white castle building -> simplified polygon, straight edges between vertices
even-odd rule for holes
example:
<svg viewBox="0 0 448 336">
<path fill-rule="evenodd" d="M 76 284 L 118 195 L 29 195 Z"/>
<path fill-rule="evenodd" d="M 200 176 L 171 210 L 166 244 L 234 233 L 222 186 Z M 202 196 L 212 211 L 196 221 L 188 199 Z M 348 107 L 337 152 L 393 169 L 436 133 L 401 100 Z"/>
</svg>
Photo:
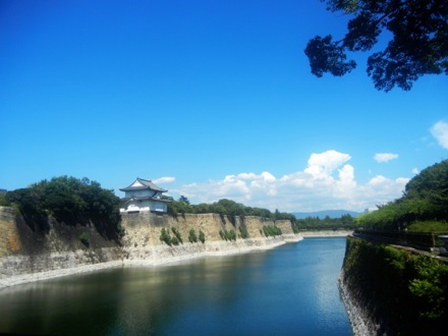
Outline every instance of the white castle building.
<svg viewBox="0 0 448 336">
<path fill-rule="evenodd" d="M 152 181 L 138 178 L 129 186 L 118 190 L 125 192 L 125 197 L 121 199 L 120 212 L 138 212 L 142 211 L 161 212 L 167 212 L 167 205 L 170 201 L 166 199 L 163 199 L 162 194 L 168 191 L 158 187 Z"/>
</svg>

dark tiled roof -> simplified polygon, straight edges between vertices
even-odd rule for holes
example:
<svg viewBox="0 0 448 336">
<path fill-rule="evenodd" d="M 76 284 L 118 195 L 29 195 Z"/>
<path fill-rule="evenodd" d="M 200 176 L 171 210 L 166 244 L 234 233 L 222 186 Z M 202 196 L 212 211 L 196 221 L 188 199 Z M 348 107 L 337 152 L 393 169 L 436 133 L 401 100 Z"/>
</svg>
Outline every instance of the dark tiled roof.
<svg viewBox="0 0 448 336">
<path fill-rule="evenodd" d="M 154 184 L 151 180 L 147 180 L 139 178 L 137 178 L 131 185 L 125 188 L 121 188 L 118 190 L 123 191 L 128 191 L 147 190 L 151 190 L 161 192 L 167 192 L 167 190 L 160 188 Z M 141 186 L 133 186 L 137 181 L 141 183 L 143 185 Z"/>
</svg>

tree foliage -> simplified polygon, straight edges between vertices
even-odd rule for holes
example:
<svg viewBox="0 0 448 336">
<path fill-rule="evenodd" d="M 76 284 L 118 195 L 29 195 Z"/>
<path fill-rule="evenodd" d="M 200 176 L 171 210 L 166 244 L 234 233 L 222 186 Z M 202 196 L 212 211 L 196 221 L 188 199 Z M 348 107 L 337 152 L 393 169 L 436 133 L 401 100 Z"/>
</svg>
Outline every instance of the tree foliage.
<svg viewBox="0 0 448 336">
<path fill-rule="evenodd" d="M 405 187 L 405 191 L 402 197 L 385 205 L 380 206 L 378 210 L 361 216 L 356 219 L 357 223 L 364 228 L 383 230 L 399 231 L 411 228 L 421 231 L 429 231 L 429 227 L 436 228 L 445 228 L 448 214 L 448 160 L 446 160 L 422 170 L 420 174 L 411 179 Z M 438 225 L 434 224 L 437 222 L 441 223 Z"/>
<path fill-rule="evenodd" d="M 343 275 L 345 283 L 356 288 L 356 294 L 361 305 L 367 309 L 373 318 L 377 318 L 381 329 L 377 334 L 404 335 L 440 335 L 445 334 L 448 326 L 448 266 L 436 259 L 383 244 L 376 244 L 360 239 L 348 238 L 347 243 Z"/>
<path fill-rule="evenodd" d="M 274 237 L 282 234 L 282 232 L 280 228 L 275 226 L 269 225 L 264 225 L 262 229 L 265 236 L 267 237 L 272 236 Z"/>
<path fill-rule="evenodd" d="M 77 179 L 73 177 L 62 176 L 53 178 L 50 180 L 43 180 L 29 187 L 8 192 L 5 196 L 6 204 L 16 206 L 21 213 L 30 225 L 44 226 L 48 222 L 47 218 L 49 214 L 59 221 L 70 225 L 92 223 L 95 225 L 100 233 L 105 233 L 111 230 L 119 231 L 119 198 L 110 190 L 103 189 L 98 182 L 92 181 L 86 178 L 81 179 Z"/>
<path fill-rule="evenodd" d="M 276 220 L 295 220 L 294 215 L 276 210 L 274 214 L 268 209 L 253 207 L 249 207 L 228 199 L 222 199 L 216 202 L 210 204 L 202 203 L 195 205 L 185 202 L 182 195 L 181 198 L 177 201 L 171 198 L 171 201 L 168 205 L 168 213 L 173 216 L 178 216 L 179 214 L 192 213 L 214 213 L 231 218 L 235 216 L 256 216 Z"/>
<path fill-rule="evenodd" d="M 327 10 L 334 12 L 342 12 L 350 17 L 347 27 L 348 31 L 342 39 L 334 41 L 331 34 L 324 37 L 316 36 L 308 42 L 305 52 L 309 59 L 312 73 L 318 77 L 328 72 L 335 76 L 342 76 L 356 68 L 356 61 L 347 59 L 347 52 L 369 51 L 376 45 L 383 31 L 388 31 L 391 37 L 384 50 L 375 52 L 368 58 L 367 67 L 367 73 L 372 79 L 376 88 L 380 90 L 389 91 L 396 86 L 406 90 L 410 90 L 414 82 L 423 75 L 434 74 L 448 74 L 448 2 L 444 0 L 320 0 L 327 4 Z"/>
<path fill-rule="evenodd" d="M 294 221 L 293 230 L 296 234 L 302 231 L 325 230 L 352 230 L 358 227 L 353 217 L 349 214 L 345 214 L 338 218 L 331 218 L 328 216 L 322 219 L 318 217 L 308 217 L 304 219 L 298 219 Z"/>
<path fill-rule="evenodd" d="M 196 243 L 198 240 L 198 238 L 194 229 L 191 229 L 189 232 L 189 236 L 188 238 L 190 243 Z"/>
</svg>

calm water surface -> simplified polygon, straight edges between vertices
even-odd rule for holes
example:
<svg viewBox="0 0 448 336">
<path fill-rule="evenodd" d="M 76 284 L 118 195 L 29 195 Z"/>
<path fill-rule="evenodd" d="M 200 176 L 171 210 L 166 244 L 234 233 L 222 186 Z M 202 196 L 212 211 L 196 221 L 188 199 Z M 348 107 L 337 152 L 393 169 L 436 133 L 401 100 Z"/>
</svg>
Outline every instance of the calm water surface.
<svg viewBox="0 0 448 336">
<path fill-rule="evenodd" d="M 135 268 L 113 269 L 88 274 L 72 276 L 8 288 L 0 291 L 0 332 L 76 335 L 335 335 L 353 335 L 337 288 L 337 278 L 342 264 L 345 248 L 345 238 L 311 238 L 298 243 L 285 245 L 272 250 L 227 257 L 207 258 L 180 265 L 151 268 Z"/>
</svg>

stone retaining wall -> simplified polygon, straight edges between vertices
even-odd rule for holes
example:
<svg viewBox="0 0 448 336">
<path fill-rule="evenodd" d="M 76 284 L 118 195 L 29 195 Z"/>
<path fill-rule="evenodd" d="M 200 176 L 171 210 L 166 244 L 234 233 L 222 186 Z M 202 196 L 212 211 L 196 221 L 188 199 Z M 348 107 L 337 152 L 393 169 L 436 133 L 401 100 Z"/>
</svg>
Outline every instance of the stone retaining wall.
<svg viewBox="0 0 448 336">
<path fill-rule="evenodd" d="M 168 215 L 145 212 L 130 214 L 122 214 L 121 224 L 126 233 L 121 241 L 110 240 L 100 235 L 93 225 L 78 225 L 72 226 L 57 222 L 51 217 L 48 221 L 48 227 L 44 230 L 31 226 L 20 216 L 16 216 L 12 208 L 0 207 L 0 281 L 0 287 L 8 284 L 7 278 L 80 267 L 109 263 L 125 265 L 130 264 L 156 264 L 160 261 L 166 262 L 170 259 L 192 258 L 196 256 L 233 252 L 237 253 L 255 249 L 272 247 L 299 239 L 292 232 L 291 222 L 287 221 L 275 221 L 256 217 L 240 217 L 230 218 L 216 214 L 184 214 L 175 218 Z M 160 240 L 161 231 L 163 227 L 171 232 L 174 226 L 180 233 L 184 244 L 170 247 Z M 248 239 L 237 238 L 236 242 L 223 241 L 219 232 L 223 230 L 235 230 L 238 235 L 240 227 L 245 227 L 249 235 Z M 276 225 L 281 228 L 284 235 L 274 238 L 267 238 L 262 235 L 263 225 Z M 199 243 L 192 244 L 188 240 L 189 232 L 193 229 L 197 236 L 201 230 L 205 235 L 205 244 Z M 84 244 L 80 238 L 85 233 L 89 238 L 89 244 Z"/>
<path fill-rule="evenodd" d="M 21 250 L 21 245 L 15 221 L 14 209 L 7 207 L 0 207 L 0 258 L 1 258 L 9 254 L 9 252 L 17 252 Z"/>
</svg>

